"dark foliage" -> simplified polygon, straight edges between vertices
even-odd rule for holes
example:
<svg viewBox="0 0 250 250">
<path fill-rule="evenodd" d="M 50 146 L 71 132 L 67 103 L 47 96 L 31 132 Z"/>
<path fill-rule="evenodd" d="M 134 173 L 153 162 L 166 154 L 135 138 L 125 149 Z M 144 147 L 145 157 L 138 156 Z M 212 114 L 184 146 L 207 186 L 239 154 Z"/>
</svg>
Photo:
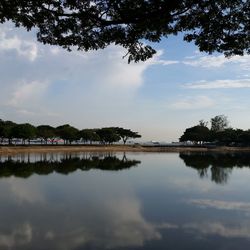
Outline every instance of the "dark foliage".
<svg viewBox="0 0 250 250">
<path fill-rule="evenodd" d="M 68 0 L 47 0 L 43 1 L 39 0 L 0 0 L 0 22 L 4 23 L 9 20 L 13 22 L 18 26 L 23 26 L 28 30 L 35 28 L 37 29 L 37 40 L 45 44 L 57 45 L 70 50 L 74 45 L 80 50 L 93 50 L 102 49 L 111 44 L 121 45 L 128 50 L 128 61 L 144 61 L 151 57 L 156 51 L 150 46 L 145 44 L 141 41 L 154 42 L 159 42 L 162 38 L 177 34 L 181 32 L 184 33 L 184 40 L 188 42 L 193 41 L 201 51 L 211 53 L 215 51 L 222 52 L 227 56 L 234 55 L 242 55 L 245 53 L 250 53 L 250 0 L 235 0 L 231 1 L 219 0 L 210 1 L 204 0 L 158 0 L 154 1 L 134 0 L 94 0 L 90 1 Z"/>
<path fill-rule="evenodd" d="M 219 184 L 226 184 L 231 173 L 234 168 L 241 168 L 246 167 L 250 168 L 250 155 L 248 152 L 230 153 L 218 153 L 198 152 L 195 153 L 180 153 L 180 157 L 184 162 L 187 167 L 193 168 L 197 170 L 200 177 L 202 178 L 206 177 L 210 177 L 212 181 L 213 181 Z"/>
<path fill-rule="evenodd" d="M 191 141 L 195 144 L 211 143 L 215 145 L 232 146 L 250 146 L 250 130 L 247 130 L 228 128 L 229 123 L 226 116 L 222 115 L 218 115 L 211 119 L 211 126 L 210 130 L 207 126 L 207 123 L 202 121 L 199 125 L 191 127 L 186 129 L 182 136 L 180 137 L 180 141 L 183 142 Z"/>
<path fill-rule="evenodd" d="M 59 160 L 55 161 L 51 159 L 39 160 L 34 162 L 28 161 L 20 161 L 10 158 L 8 160 L 1 162 L 0 160 L 0 177 L 8 177 L 12 176 L 24 178 L 28 178 L 34 174 L 43 175 L 48 175 L 54 173 L 54 172 L 62 174 L 67 175 L 74 172 L 78 170 L 84 171 L 88 171 L 92 169 L 98 169 L 110 171 L 116 171 L 130 168 L 138 165 L 141 161 L 134 160 L 130 160 L 125 157 L 122 159 L 117 158 L 116 156 L 108 155 L 102 158 L 97 156 L 92 157 L 88 156 L 84 158 L 81 157 L 64 155 Z"/>
<path fill-rule="evenodd" d="M 43 144 L 43 143 L 47 144 L 49 141 L 51 144 L 58 143 L 62 139 L 64 142 L 64 144 L 72 144 L 72 142 L 79 143 L 86 143 L 99 142 L 103 144 L 111 144 L 120 140 L 125 144 L 129 138 L 132 139 L 139 138 L 142 136 L 137 133 L 132 131 L 132 130 L 119 127 L 112 127 L 96 129 L 84 129 L 80 130 L 68 124 L 62 125 L 55 128 L 49 125 L 40 125 L 36 127 L 28 123 L 24 124 L 17 124 L 10 121 L 4 121 L 0 119 L 0 144 L 9 144 L 16 143 L 20 144 L 20 140 L 24 145 L 27 140 L 30 144 L 31 139 L 35 139 L 35 143 Z"/>
</svg>

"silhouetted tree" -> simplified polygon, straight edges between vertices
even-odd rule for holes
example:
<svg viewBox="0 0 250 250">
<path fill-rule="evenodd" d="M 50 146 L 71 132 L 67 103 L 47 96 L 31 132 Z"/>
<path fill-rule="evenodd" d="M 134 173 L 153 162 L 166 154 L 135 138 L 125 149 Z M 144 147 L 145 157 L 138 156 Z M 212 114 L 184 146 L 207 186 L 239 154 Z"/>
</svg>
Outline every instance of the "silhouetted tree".
<svg viewBox="0 0 250 250">
<path fill-rule="evenodd" d="M 102 129 L 97 129 L 96 132 L 97 133 L 99 137 L 101 142 L 104 144 L 109 143 L 107 144 L 111 144 L 111 143 L 119 141 L 121 139 L 117 132 L 114 128 L 100 128 Z"/>
<path fill-rule="evenodd" d="M 199 49 L 206 52 L 211 53 L 215 51 L 221 52 L 227 55 L 242 55 L 245 53 L 250 53 L 249 22 L 250 11 L 249 0 L 235 0 L 231 1 L 217 0 L 212 1 L 202 0 L 149 1 L 135 0 L 122 0 L 118 1 L 110 0 L 96 0 L 88 1 L 66 0 L 34 1 L 1 0 L 0 5 L 0 21 L 1 23 L 11 20 L 18 26 L 22 25 L 28 30 L 34 28 L 37 32 L 37 40 L 45 44 L 58 45 L 69 50 L 74 45 L 80 50 L 93 50 L 102 49 L 111 44 L 121 45 L 128 50 L 128 61 L 143 61 L 151 57 L 156 51 L 150 46 L 148 42 L 159 42 L 162 37 L 167 37 L 180 33 L 184 34 L 184 40 L 188 42 L 194 42 Z M 146 45 L 141 41 L 148 41 Z"/>
<path fill-rule="evenodd" d="M 72 144 L 71 143 L 79 138 L 78 135 L 78 129 L 77 129 L 73 127 L 68 124 L 63 125 L 59 126 L 56 129 L 56 133 L 60 138 L 64 140 L 64 144 L 68 143 Z"/>
<path fill-rule="evenodd" d="M 53 126 L 45 125 L 41 125 L 37 127 L 37 136 L 43 139 L 47 145 L 48 139 L 52 139 L 53 140 L 56 135 L 55 132 L 55 128 L 51 127 Z"/>
<path fill-rule="evenodd" d="M 211 119 L 211 131 L 218 132 L 218 131 L 222 131 L 227 127 L 228 127 L 229 122 L 226 116 L 224 115 L 219 115 L 212 118 Z"/>
<path fill-rule="evenodd" d="M 90 142 L 90 144 L 94 141 L 100 141 L 100 139 L 98 135 L 94 129 L 82 129 L 84 130 L 80 130 L 79 133 L 79 138 L 83 140 L 86 144 L 86 142 Z"/>
<path fill-rule="evenodd" d="M 204 142 L 209 141 L 210 136 L 210 132 L 208 128 L 204 126 L 198 125 L 197 126 L 191 127 L 186 129 L 184 133 L 180 138 L 180 141 L 191 141 L 195 143 L 200 143 L 202 144 Z"/>
<path fill-rule="evenodd" d="M 5 121 L 1 120 L 0 127 L 0 132 L 1 142 L 2 142 L 4 138 L 8 139 L 9 144 L 12 144 L 12 137 L 13 139 L 12 128 L 17 124 L 11 121 Z"/>
<path fill-rule="evenodd" d="M 25 144 L 25 140 L 28 140 L 30 144 L 30 140 L 35 138 L 36 136 L 36 129 L 33 125 L 26 123 L 24 124 L 18 124 L 14 126 L 11 130 L 11 132 L 12 138 L 16 138 L 21 139 L 23 144 Z"/>
<path fill-rule="evenodd" d="M 13 122 L 9 121 L 4 121 L 0 119 L 0 143 L 2 143 L 4 139 L 9 139 L 9 144 L 11 144 L 13 138 L 22 140 L 22 143 L 25 143 L 25 140 L 40 139 L 42 144 L 42 138 L 47 145 L 48 139 L 51 139 L 52 143 L 59 138 L 64 140 L 64 144 L 69 143 L 71 144 L 74 141 L 79 141 L 90 142 L 90 143 L 99 141 L 105 144 L 107 143 L 112 144 L 110 143 L 116 142 L 122 139 L 124 143 L 124 145 L 129 138 L 138 138 L 142 136 L 137 133 L 139 132 L 134 132 L 129 129 L 127 129 L 116 127 L 111 127 L 99 129 L 85 129 L 79 130 L 73 127 L 68 124 L 62 125 L 55 128 L 49 125 L 40 125 L 36 127 L 32 125 L 27 123 L 23 124 L 17 124 Z"/>
<path fill-rule="evenodd" d="M 138 132 L 133 132 L 133 131 L 129 129 L 126 129 L 118 127 L 116 128 L 114 128 L 119 136 L 122 138 L 124 144 L 126 144 L 127 140 L 131 138 L 131 139 L 140 138 L 141 138 L 141 135 L 138 134 Z"/>
</svg>

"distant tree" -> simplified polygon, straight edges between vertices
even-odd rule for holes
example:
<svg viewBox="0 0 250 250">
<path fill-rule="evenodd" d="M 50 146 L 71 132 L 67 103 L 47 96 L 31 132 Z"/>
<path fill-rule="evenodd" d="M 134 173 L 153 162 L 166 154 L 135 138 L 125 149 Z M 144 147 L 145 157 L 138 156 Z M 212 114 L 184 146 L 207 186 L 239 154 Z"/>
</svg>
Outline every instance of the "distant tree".
<svg viewBox="0 0 250 250">
<path fill-rule="evenodd" d="M 121 139 L 117 132 L 114 128 L 100 128 L 102 129 L 97 129 L 96 132 L 99 137 L 101 142 L 104 144 L 109 143 L 107 144 L 111 144 L 120 140 Z"/>
<path fill-rule="evenodd" d="M 79 138 L 81 138 L 86 144 L 86 142 L 90 142 L 91 145 L 93 141 L 99 141 L 100 139 L 98 135 L 94 129 L 82 129 L 84 130 L 80 130 L 79 133 Z"/>
<path fill-rule="evenodd" d="M 122 139 L 124 144 L 126 144 L 127 140 L 131 138 L 131 139 L 140 138 L 141 138 L 141 135 L 138 134 L 138 132 L 133 132 L 133 131 L 129 129 L 126 129 L 118 127 L 117 128 L 113 128 L 117 131 L 117 133 Z"/>
<path fill-rule="evenodd" d="M 35 138 L 36 136 L 36 129 L 33 125 L 26 123 L 24 124 L 18 124 L 14 126 L 11 130 L 12 137 L 15 138 L 21 139 L 23 144 L 25 144 L 25 140 L 29 140 L 28 141 L 30 144 L 30 140 Z"/>
<path fill-rule="evenodd" d="M 22 26 L 29 30 L 33 28 L 37 31 L 37 40 L 45 44 L 57 45 L 70 50 L 72 46 L 76 46 L 79 50 L 83 50 L 87 51 L 92 50 L 103 49 L 109 45 L 113 44 L 123 46 L 128 52 L 128 61 L 145 61 L 157 52 L 148 44 L 158 42 L 162 39 L 182 32 L 185 41 L 194 43 L 198 47 L 200 51 L 211 53 L 215 51 L 229 55 L 242 55 L 245 53 L 250 53 L 249 39 L 249 19 L 250 13 L 249 0 L 215 0 L 211 1 L 203 0 L 177 0 L 173 1 L 161 0 L 154 1 L 130 0 L 101 0 L 83 1 L 69 0 L 33 1 L 1 0 L 0 5 L 0 24 L 9 21 L 13 21 L 17 27 Z M 146 45 L 141 41 L 147 41 Z"/>
<path fill-rule="evenodd" d="M 200 120 L 199 122 L 199 126 L 202 126 L 207 127 L 208 126 L 208 122 L 204 120 Z"/>
<path fill-rule="evenodd" d="M 66 125 L 62 125 L 56 128 L 56 133 L 60 138 L 64 140 L 64 144 L 70 143 L 68 144 L 70 144 L 74 141 L 75 141 L 79 138 L 78 135 L 78 129 L 77 129 L 73 127 L 68 124 L 64 124 Z"/>
<path fill-rule="evenodd" d="M 11 121 L 2 121 L 1 124 L 2 128 L 1 131 L 2 129 L 1 136 L 3 141 L 3 138 L 7 138 L 10 145 L 11 143 L 12 145 L 12 140 L 13 136 L 12 131 L 13 127 L 17 124 Z"/>
<path fill-rule="evenodd" d="M 3 143 L 3 139 L 7 137 L 6 136 L 4 122 L 1 118 L 0 121 L 0 143 L 2 144 Z"/>
<path fill-rule="evenodd" d="M 207 127 L 199 125 L 198 125 L 186 129 L 184 133 L 180 138 L 181 143 L 182 142 L 185 141 L 191 141 L 194 143 L 198 143 L 202 144 L 204 142 L 209 141 L 210 133 L 209 129 Z"/>
<path fill-rule="evenodd" d="M 246 146 L 250 146 L 250 130 L 245 130 L 247 131 L 241 131 L 243 132 L 238 135 L 238 139 L 239 145 Z"/>
<path fill-rule="evenodd" d="M 219 115 L 212 118 L 211 119 L 211 131 L 215 132 L 222 131 L 226 128 L 227 128 L 229 123 L 228 118 L 224 115 Z"/>
<path fill-rule="evenodd" d="M 45 141 L 45 145 L 46 143 L 47 145 L 48 139 L 52 139 L 53 140 L 56 135 L 55 134 L 55 128 L 51 126 L 47 125 L 41 125 L 37 127 L 37 136 L 41 138 Z"/>
<path fill-rule="evenodd" d="M 242 130 L 235 130 L 231 128 L 228 128 L 226 129 L 214 132 L 213 130 L 212 133 L 213 139 L 215 142 L 216 140 L 218 144 L 223 145 L 229 146 L 232 145 L 236 145 L 234 144 L 238 143 L 240 134 L 242 133 Z"/>
</svg>

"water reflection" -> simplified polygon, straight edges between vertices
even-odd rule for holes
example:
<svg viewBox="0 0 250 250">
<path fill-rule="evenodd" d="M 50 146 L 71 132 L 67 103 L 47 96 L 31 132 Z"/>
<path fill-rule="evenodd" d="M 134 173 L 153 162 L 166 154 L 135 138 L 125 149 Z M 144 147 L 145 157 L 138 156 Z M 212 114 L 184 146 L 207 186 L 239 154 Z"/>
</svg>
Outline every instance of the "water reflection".
<svg viewBox="0 0 250 250">
<path fill-rule="evenodd" d="M 250 249 L 250 206 L 249 189 L 250 170 L 238 168 L 231 173 L 231 180 L 225 185 L 217 185 L 209 180 L 201 180 L 192 169 L 186 167 L 177 154 L 128 154 L 126 158 L 123 154 L 80 154 L 39 154 L 21 155 L 13 157 L 1 157 L 0 166 L 9 170 L 0 181 L 0 250 L 30 250 L 37 249 L 60 250 L 98 250 L 102 249 L 119 250 L 156 250 L 174 249 L 178 250 L 189 249 L 195 250 Z M 189 160 L 191 155 L 182 154 L 182 158 L 195 169 L 208 168 L 207 173 L 209 177 L 211 167 L 222 169 L 222 161 L 231 162 L 232 167 L 227 163 L 227 170 L 236 167 L 248 166 L 246 155 L 242 156 L 244 163 L 234 163 L 241 157 L 230 155 L 230 159 L 215 160 L 220 159 L 221 155 L 207 155 L 210 160 L 205 164 L 204 156 L 195 157 L 196 161 Z M 22 168 L 28 178 L 19 178 Z M 90 169 L 98 169 L 98 171 L 84 171 Z M 118 169 L 127 171 L 112 171 Z M 63 167 L 65 172 L 61 172 Z"/>
<path fill-rule="evenodd" d="M 4 157 L 6 156 L 0 156 L 0 177 L 8 177 L 12 176 L 24 178 L 27 178 L 34 174 L 43 175 L 48 175 L 54 172 L 67 175 L 68 174 L 77 171 L 75 170 L 87 171 L 93 169 L 107 170 L 112 171 L 116 171 L 126 169 L 137 166 L 141 161 L 127 159 L 125 153 L 120 160 L 117 156 L 110 154 L 97 155 L 83 154 L 31 154 L 12 156 Z"/>
<path fill-rule="evenodd" d="M 209 178 L 216 183 L 221 184 L 226 184 L 232 172 L 233 168 L 237 168 L 250 167 L 250 154 L 246 152 L 238 153 L 216 153 L 210 152 L 212 153 L 202 152 L 189 152 L 185 153 L 180 153 L 179 156 L 184 162 L 186 166 L 196 169 L 200 177 L 202 178 L 206 177 Z"/>
<path fill-rule="evenodd" d="M 1 167 L 7 169 L 2 176 L 10 176 L 6 178 L 2 178 L 0 182 L 0 199 L 2 206 L 0 206 L 0 249 L 50 249 L 57 250 L 80 249 L 105 249 L 127 247 L 140 247 L 147 241 L 160 238 L 160 234 L 152 223 L 145 219 L 142 213 L 142 206 L 124 174 L 120 174 L 128 171 L 119 171 L 115 176 L 113 170 L 128 169 L 139 164 L 139 160 L 129 160 L 125 155 L 81 155 L 65 155 L 55 156 L 53 161 L 46 155 L 47 161 L 39 160 L 34 156 L 25 156 L 22 161 L 15 158 L 2 160 Z M 39 175 L 53 172 L 60 173 L 69 173 L 79 170 L 88 170 L 90 169 L 112 170 L 113 171 L 90 171 L 86 173 L 79 171 L 69 175 L 62 175 L 56 174 L 43 177 Z M 27 179 L 15 177 L 29 176 L 34 173 L 38 174 Z M 26 174 L 21 174 L 23 170 Z"/>
</svg>

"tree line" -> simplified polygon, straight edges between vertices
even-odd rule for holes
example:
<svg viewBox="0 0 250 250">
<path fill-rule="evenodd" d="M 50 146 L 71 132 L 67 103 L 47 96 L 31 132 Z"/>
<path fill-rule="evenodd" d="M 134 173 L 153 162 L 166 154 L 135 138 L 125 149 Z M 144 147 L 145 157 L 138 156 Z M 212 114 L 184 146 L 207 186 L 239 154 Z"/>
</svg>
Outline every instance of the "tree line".
<svg viewBox="0 0 250 250">
<path fill-rule="evenodd" d="M 183 134 L 180 138 L 180 142 L 190 142 L 193 144 L 198 144 L 200 145 L 209 144 L 225 146 L 250 146 L 250 129 L 244 130 L 236 128 L 236 129 L 229 127 L 229 123 L 228 118 L 224 115 L 219 115 L 210 119 L 211 125 L 209 129 L 208 122 L 203 120 L 199 121 L 199 124 L 192 127 L 186 129 Z"/>
<path fill-rule="evenodd" d="M 49 125 L 43 125 L 35 126 L 28 123 L 18 124 L 14 122 L 10 121 L 5 121 L 0 119 L 0 144 L 7 144 L 11 145 L 17 141 L 22 144 L 30 144 L 32 140 L 40 141 L 41 144 L 48 144 L 49 141 L 52 144 L 56 144 L 62 139 L 64 144 L 71 144 L 74 142 L 87 144 L 91 144 L 94 142 L 102 144 L 111 144 L 117 142 L 121 140 L 124 144 L 130 139 L 140 138 L 142 136 L 136 132 L 135 132 L 130 129 L 127 129 L 119 127 L 109 127 L 93 129 L 84 129 L 80 130 L 68 124 L 57 126 L 59 127 L 53 127 Z"/>
</svg>

